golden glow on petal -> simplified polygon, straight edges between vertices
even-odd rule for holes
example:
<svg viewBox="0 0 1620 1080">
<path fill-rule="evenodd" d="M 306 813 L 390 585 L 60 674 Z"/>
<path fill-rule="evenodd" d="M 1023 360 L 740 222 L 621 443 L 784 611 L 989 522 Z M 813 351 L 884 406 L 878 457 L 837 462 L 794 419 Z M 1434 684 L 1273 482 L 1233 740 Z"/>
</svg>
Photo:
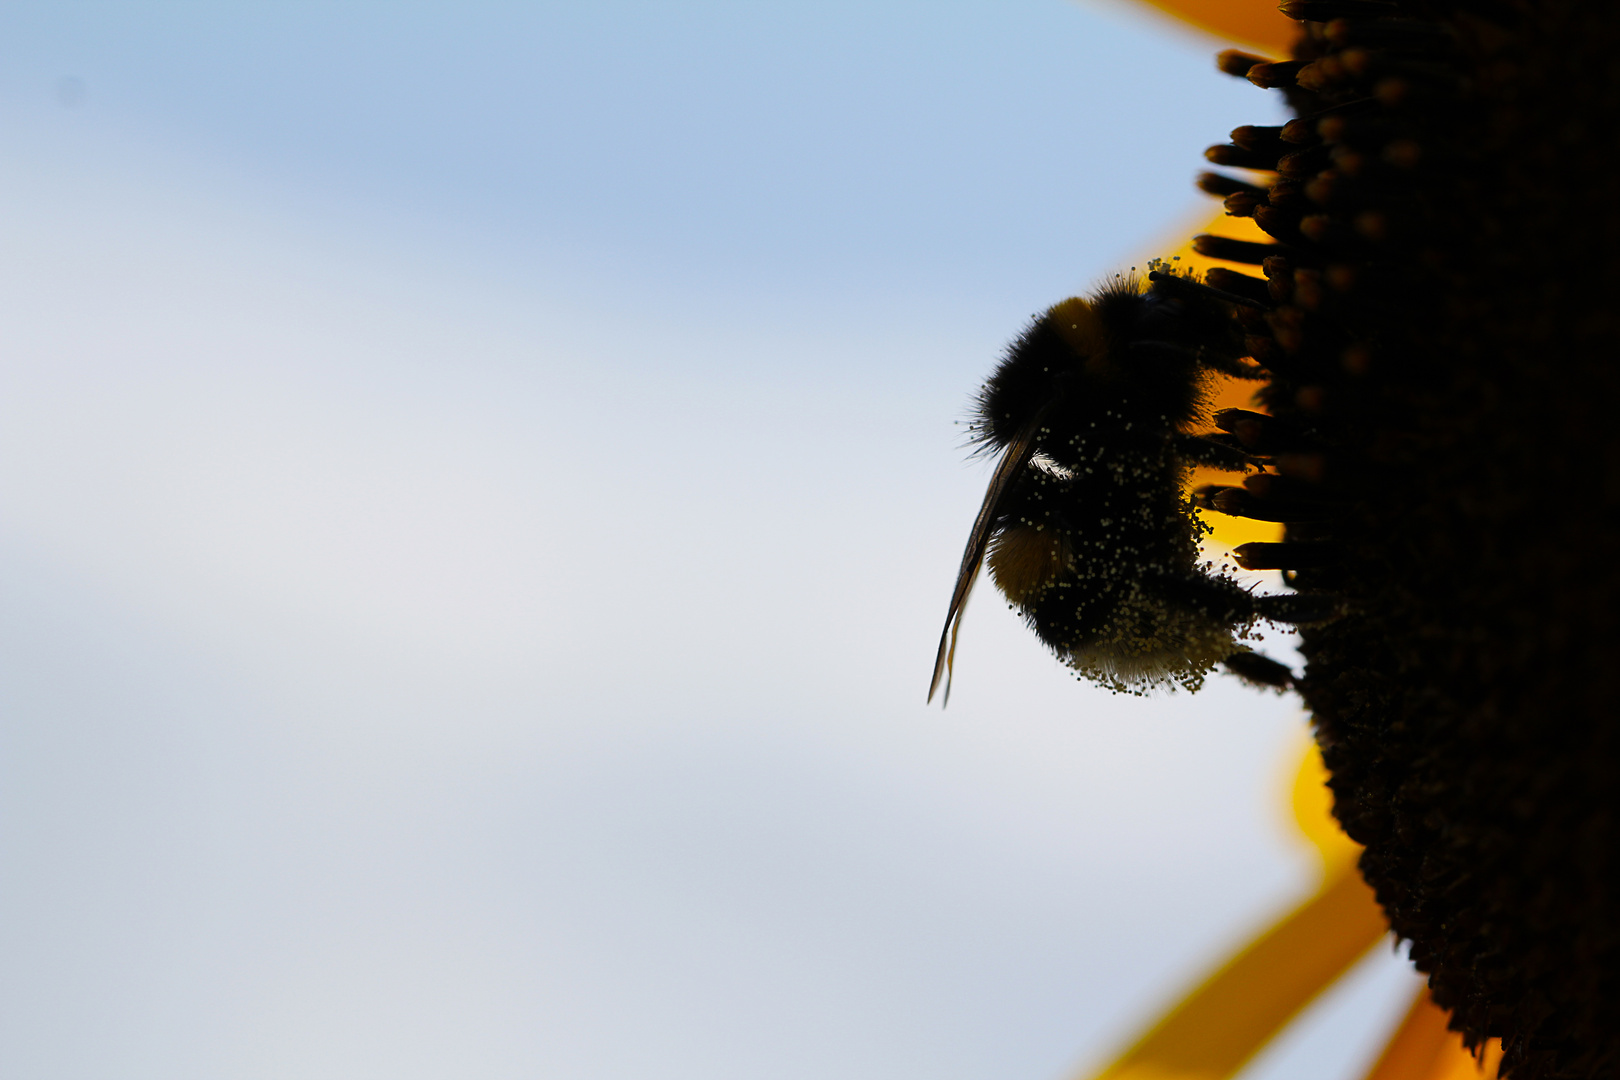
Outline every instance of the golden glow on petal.
<svg viewBox="0 0 1620 1080">
<path fill-rule="evenodd" d="M 1460 1034 L 1452 1034 L 1448 1043 L 1448 1048 L 1435 1070 L 1422 1080 L 1497 1080 L 1500 1062 L 1503 1055 L 1500 1040 L 1493 1038 L 1486 1043 L 1482 1060 L 1477 1060 L 1463 1048 Z"/>
<path fill-rule="evenodd" d="M 1252 217 L 1237 217 L 1229 215 L 1223 210 L 1218 211 L 1200 226 L 1190 229 L 1178 230 L 1177 236 L 1181 238 L 1170 256 L 1182 267 L 1191 267 L 1201 272 L 1217 266 L 1252 274 L 1260 272 L 1255 266 L 1216 259 L 1194 252 L 1192 244 L 1192 236 L 1203 233 L 1212 233 L 1238 240 L 1272 244 L 1273 238 L 1260 229 Z"/>
<path fill-rule="evenodd" d="M 1293 40 L 1298 36 L 1298 23 L 1280 14 L 1275 3 L 1258 0 L 1147 0 L 1148 4 L 1182 21 L 1225 41 L 1269 51 L 1279 57 L 1286 56 Z"/>
<path fill-rule="evenodd" d="M 1196 987 L 1120 1058 L 1095 1076 L 1095 1080 L 1220 1080 L 1232 1076 L 1292 1018 L 1387 933 L 1387 923 L 1372 894 L 1352 868 L 1347 866 L 1329 880 L 1322 890 L 1236 954 L 1227 963 Z"/>
<path fill-rule="evenodd" d="M 1486 1045 L 1483 1061 L 1475 1059 L 1464 1047 L 1460 1035 L 1447 1029 L 1448 1014 L 1434 1003 L 1427 988 L 1420 990 L 1412 1006 L 1365 1080 L 1496 1080 L 1501 1051 L 1500 1040 L 1491 1039 Z"/>
<path fill-rule="evenodd" d="M 1202 273 L 1213 267 L 1222 267 L 1253 275 L 1258 272 L 1253 266 L 1212 259 L 1194 252 L 1190 238 L 1197 233 L 1214 233 L 1234 239 L 1257 242 L 1270 242 L 1271 238 L 1261 231 L 1251 218 L 1231 217 L 1221 210 L 1199 226 L 1180 228 L 1173 234 L 1180 239 L 1155 250 L 1171 249 L 1170 259 L 1179 267 L 1192 269 Z M 1228 549 L 1250 542 L 1279 543 L 1283 538 L 1283 524 L 1236 517 L 1205 509 L 1200 515 L 1213 529 L 1213 541 Z M 1212 377 L 1213 393 L 1210 400 L 1212 410 L 1231 408 L 1254 409 L 1255 405 L 1251 399 L 1257 384 L 1222 375 Z M 1209 484 L 1232 484 L 1232 474 L 1208 468 L 1198 468 L 1189 477 L 1188 490 Z M 1147 259 L 1141 259 L 1137 266 L 1146 265 Z"/>
<path fill-rule="evenodd" d="M 1321 856 L 1328 874 L 1333 874 L 1354 867 L 1363 848 L 1347 836 L 1332 815 L 1332 794 L 1326 785 L 1329 775 L 1318 748 L 1313 740 L 1305 754 L 1292 784 L 1292 806 L 1295 823 Z"/>
</svg>

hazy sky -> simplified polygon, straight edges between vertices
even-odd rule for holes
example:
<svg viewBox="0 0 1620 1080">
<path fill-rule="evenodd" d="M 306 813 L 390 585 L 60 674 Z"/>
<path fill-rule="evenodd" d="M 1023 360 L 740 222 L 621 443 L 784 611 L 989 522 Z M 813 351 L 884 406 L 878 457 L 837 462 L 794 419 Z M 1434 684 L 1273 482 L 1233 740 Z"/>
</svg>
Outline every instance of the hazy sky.
<svg viewBox="0 0 1620 1080">
<path fill-rule="evenodd" d="M 1210 209 L 1190 187 L 1204 146 L 1276 107 L 1263 93 L 1214 73 L 1209 44 L 1110 9 L 1059 3 L 97 3 L 13 1 L 0 10 L 0 949 L 0 1072 L 52 1080 L 367 1078 L 1056 1080 L 1103 1056 L 1183 980 L 1310 888 L 1311 865 L 1281 811 L 1304 725 L 1293 703 L 1215 680 L 1199 697 L 1117 698 L 1071 679 L 987 592 L 967 617 L 950 710 L 923 706 L 936 635 L 987 468 L 963 461 L 959 417 L 1000 347 L 1032 312 L 1090 284 Z M 1412 982 L 1387 956 L 1251 1072 L 1267 1080 L 1352 1078 Z"/>
</svg>

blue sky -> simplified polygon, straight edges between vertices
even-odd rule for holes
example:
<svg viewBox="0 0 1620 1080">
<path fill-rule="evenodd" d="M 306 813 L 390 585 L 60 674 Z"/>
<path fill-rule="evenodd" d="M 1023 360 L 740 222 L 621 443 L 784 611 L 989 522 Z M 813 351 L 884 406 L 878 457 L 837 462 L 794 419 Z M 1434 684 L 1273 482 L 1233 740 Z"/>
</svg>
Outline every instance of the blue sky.
<svg viewBox="0 0 1620 1080">
<path fill-rule="evenodd" d="M 0 875 L 0 1060 L 8 1075 L 66 1077 L 1058 1077 L 1099 1058 L 1180 981 L 1309 888 L 1310 866 L 1279 809 L 1304 725 L 1290 702 L 1219 683 L 1200 695 L 1121 700 L 1073 681 L 986 595 L 968 618 L 949 712 L 921 701 L 950 584 L 986 472 L 960 454 L 962 408 L 1001 346 L 1032 312 L 1099 279 L 1209 211 L 1190 186 L 1204 146 L 1275 107 L 1262 93 L 1213 72 L 1212 48 L 1118 9 L 1061 4 L 93 4 L 56 1 L 0 11 L 0 327 Z M 1387 959 L 1253 1074 L 1353 1076 L 1410 978 Z"/>
</svg>

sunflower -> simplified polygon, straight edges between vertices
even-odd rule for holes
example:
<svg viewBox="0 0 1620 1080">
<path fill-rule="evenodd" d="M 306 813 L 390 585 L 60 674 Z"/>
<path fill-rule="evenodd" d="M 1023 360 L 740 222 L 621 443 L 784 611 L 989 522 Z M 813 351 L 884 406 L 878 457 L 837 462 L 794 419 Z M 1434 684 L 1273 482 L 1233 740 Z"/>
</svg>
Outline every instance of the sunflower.
<svg viewBox="0 0 1620 1080">
<path fill-rule="evenodd" d="M 1330 814 L 1325 767 L 1314 745 L 1304 758 L 1293 787 L 1292 809 L 1295 822 L 1320 855 L 1322 876 L 1318 890 L 1196 984 L 1110 1064 L 1087 1080 L 1220 1080 L 1234 1074 L 1388 933 L 1387 920 L 1355 867 L 1363 849 L 1347 837 Z M 1426 989 L 1420 991 L 1365 1080 L 1494 1080 L 1501 1051 L 1495 1039 L 1483 1046 L 1477 1057 L 1466 1049 L 1461 1036 L 1447 1029 L 1448 1017 Z"/>
<path fill-rule="evenodd" d="M 1392 927 L 1429 983 L 1371 1075 L 1380 1078 L 1494 1074 L 1519 1080 L 1569 1080 L 1620 1075 L 1620 922 L 1614 881 L 1620 801 L 1615 712 L 1606 695 L 1620 630 L 1620 443 L 1605 430 L 1620 378 L 1620 313 L 1609 306 L 1607 251 L 1617 232 L 1604 149 L 1620 100 L 1612 9 L 1564 0 L 1288 0 L 1276 16 L 1255 5 L 1158 1 L 1156 5 L 1255 49 L 1220 54 L 1221 69 L 1286 98 L 1295 118 L 1285 125 L 1240 127 L 1206 156 L 1230 172 L 1205 174 L 1199 185 L 1223 200 L 1228 223 L 1190 241 L 1208 285 L 1233 298 L 1253 359 L 1270 374 L 1253 404 L 1217 415 L 1228 439 L 1271 464 L 1240 486 L 1204 486 L 1201 505 L 1281 531 L 1235 549 L 1249 569 L 1281 569 L 1293 589 L 1338 600 L 1343 617 L 1303 629 L 1300 692 L 1309 708 L 1342 839 L 1326 841 L 1323 888 L 1192 992 L 1101 1076 L 1114 1078 L 1229 1077 L 1314 994 Z"/>
</svg>

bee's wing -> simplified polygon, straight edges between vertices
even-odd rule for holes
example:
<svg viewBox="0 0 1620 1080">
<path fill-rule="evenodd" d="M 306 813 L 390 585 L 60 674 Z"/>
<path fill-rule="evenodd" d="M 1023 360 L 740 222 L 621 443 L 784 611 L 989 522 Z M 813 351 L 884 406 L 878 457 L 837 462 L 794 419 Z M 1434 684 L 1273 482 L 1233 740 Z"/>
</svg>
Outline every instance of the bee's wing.
<svg viewBox="0 0 1620 1080">
<path fill-rule="evenodd" d="M 944 679 L 945 688 L 942 706 L 948 703 L 951 671 L 953 667 L 957 633 L 966 603 L 972 590 L 990 538 L 997 509 L 1006 492 L 1032 456 L 1044 414 L 1044 409 L 1007 447 L 991 480 L 968 540 L 938 649 L 928 696 L 929 703 Z"/>
</svg>

